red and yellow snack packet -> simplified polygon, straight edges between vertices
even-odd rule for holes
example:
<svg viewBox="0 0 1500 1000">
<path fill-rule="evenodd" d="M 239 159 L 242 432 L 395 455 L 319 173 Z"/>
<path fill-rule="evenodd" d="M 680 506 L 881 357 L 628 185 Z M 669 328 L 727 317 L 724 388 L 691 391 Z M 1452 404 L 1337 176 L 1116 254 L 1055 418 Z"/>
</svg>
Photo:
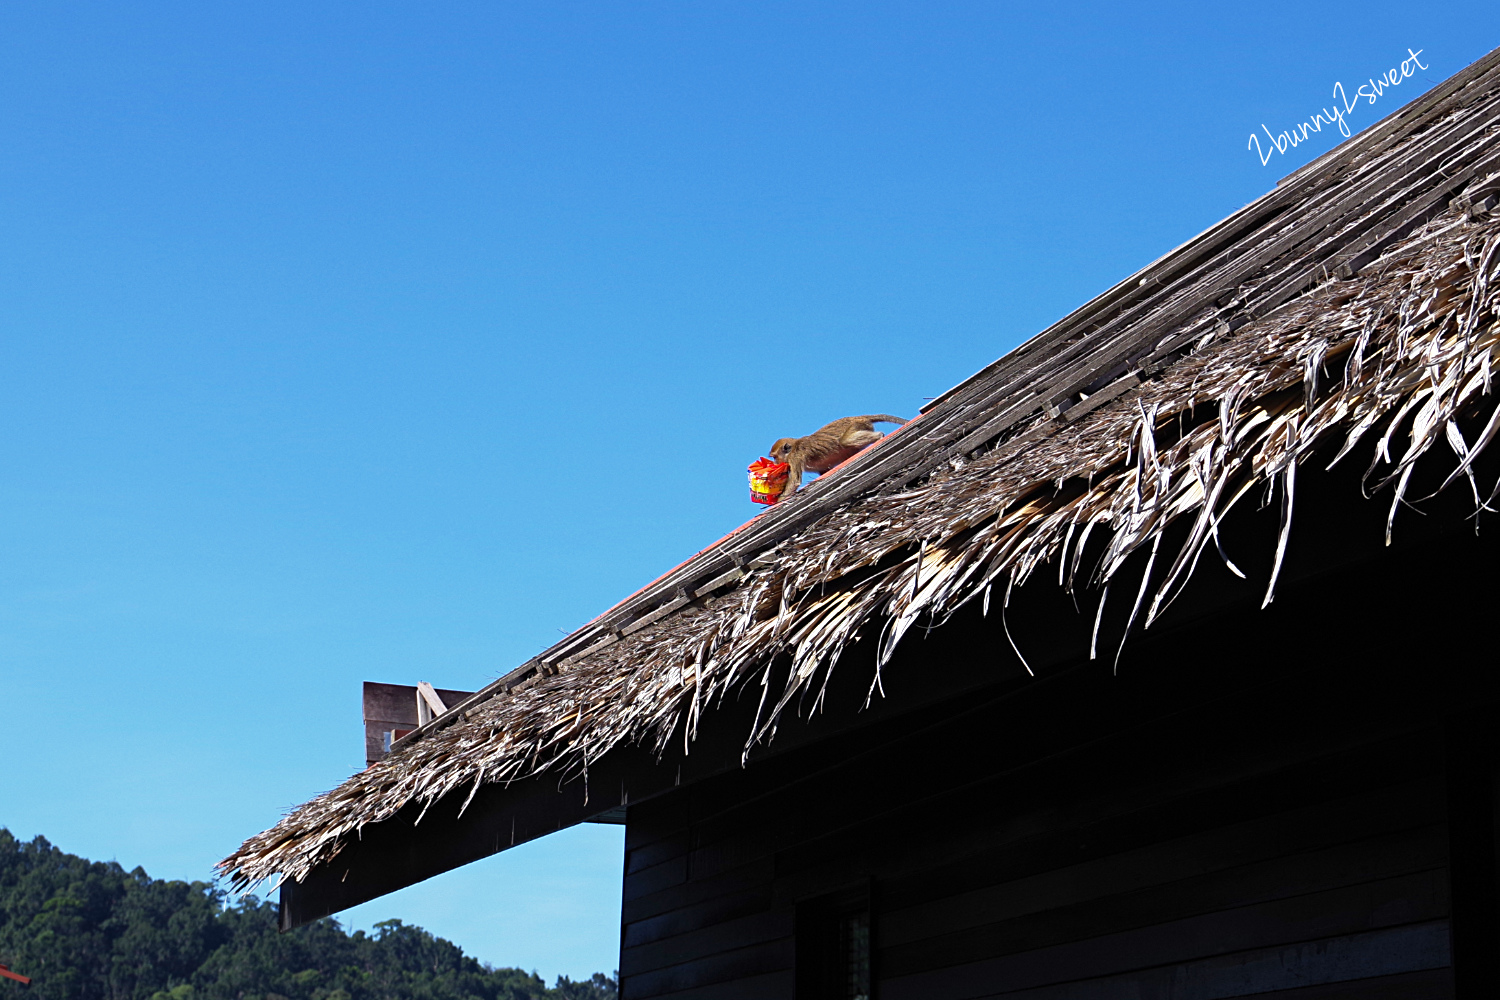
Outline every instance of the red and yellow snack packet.
<svg viewBox="0 0 1500 1000">
<path fill-rule="evenodd" d="M 790 466 L 786 463 L 774 462 L 767 458 L 762 457 L 748 467 L 751 500 L 756 503 L 770 505 L 777 503 L 786 488 Z"/>
</svg>

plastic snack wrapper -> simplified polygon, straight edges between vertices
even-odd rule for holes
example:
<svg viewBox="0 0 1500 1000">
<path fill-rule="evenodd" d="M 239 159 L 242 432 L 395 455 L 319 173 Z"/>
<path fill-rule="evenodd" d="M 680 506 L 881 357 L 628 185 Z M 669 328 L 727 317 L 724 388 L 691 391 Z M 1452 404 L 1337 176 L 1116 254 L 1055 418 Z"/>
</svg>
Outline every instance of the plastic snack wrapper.
<svg viewBox="0 0 1500 1000">
<path fill-rule="evenodd" d="M 751 500 L 756 503 L 773 506 L 781 497 L 786 489 L 790 466 L 786 463 L 774 462 L 763 456 L 748 467 Z"/>
</svg>

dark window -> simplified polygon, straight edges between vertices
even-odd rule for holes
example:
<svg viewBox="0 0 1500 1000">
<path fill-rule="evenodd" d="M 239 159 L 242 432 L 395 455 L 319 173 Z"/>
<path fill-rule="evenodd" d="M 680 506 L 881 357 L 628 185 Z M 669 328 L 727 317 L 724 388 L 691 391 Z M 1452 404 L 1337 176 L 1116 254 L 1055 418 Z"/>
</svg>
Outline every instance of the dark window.
<svg viewBox="0 0 1500 1000">
<path fill-rule="evenodd" d="M 844 914 L 840 921 L 840 946 L 844 984 L 842 995 L 843 1000 L 869 1000 L 871 989 L 870 935 L 870 914 L 867 905 L 859 910 Z"/>
<path fill-rule="evenodd" d="M 867 886 L 803 902 L 797 910 L 797 1000 L 872 1000 L 872 930 L 870 896 Z"/>
</svg>

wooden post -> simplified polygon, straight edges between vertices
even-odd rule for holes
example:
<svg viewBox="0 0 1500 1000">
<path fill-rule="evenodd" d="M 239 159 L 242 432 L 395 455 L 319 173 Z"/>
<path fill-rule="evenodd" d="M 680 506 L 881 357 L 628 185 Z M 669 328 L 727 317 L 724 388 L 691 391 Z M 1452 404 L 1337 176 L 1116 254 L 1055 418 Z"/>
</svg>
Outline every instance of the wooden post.
<svg viewBox="0 0 1500 1000">
<path fill-rule="evenodd" d="M 425 724 L 440 715 L 447 711 L 447 707 L 430 683 L 423 681 L 417 683 L 415 696 L 418 712 L 418 724 Z"/>
</svg>

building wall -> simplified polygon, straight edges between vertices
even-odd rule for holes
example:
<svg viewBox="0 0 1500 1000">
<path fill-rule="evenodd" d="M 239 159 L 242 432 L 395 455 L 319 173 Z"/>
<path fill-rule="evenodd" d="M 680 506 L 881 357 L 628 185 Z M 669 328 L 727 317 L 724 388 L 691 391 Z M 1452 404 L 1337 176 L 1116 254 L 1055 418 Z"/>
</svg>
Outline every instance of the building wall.
<svg viewBox="0 0 1500 1000">
<path fill-rule="evenodd" d="M 1447 836 L 1440 740 L 1423 731 L 1288 760 L 1237 760 L 1193 732 L 1168 740 L 1131 732 L 1033 769 L 896 801 L 882 780 L 910 770 L 876 751 L 740 805 L 692 791 L 632 809 L 628 829 L 622 956 L 625 996 L 792 997 L 797 904 L 868 882 L 873 906 L 874 968 L 881 1000 L 1009 995 L 1040 998 L 1141 996 L 1226 997 L 1362 979 L 1370 989 L 1329 996 L 1442 996 L 1449 972 Z"/>
<path fill-rule="evenodd" d="M 838 893 L 868 893 L 872 917 L 874 994 L 877 1000 L 1167 998 L 1436 998 L 1453 996 L 1449 822 L 1455 734 L 1470 736 L 1460 762 L 1473 763 L 1474 730 L 1497 729 L 1487 708 L 1465 723 L 1460 707 L 1494 703 L 1487 667 L 1429 630 L 1362 634 L 1353 622 L 1280 634 L 1272 656 L 1263 640 L 1288 619 L 1228 614 L 1133 648 L 1115 675 L 1098 663 L 962 700 L 818 745 L 629 808 L 620 972 L 624 998 L 810 998 L 797 988 L 799 912 Z M 1493 902 L 1493 828 L 1478 837 L 1491 865 L 1478 910 Z M 1471 785 L 1492 817 L 1493 767 Z M 916 663 L 907 669 L 941 670 L 942 662 Z M 1347 611 L 1368 597 L 1350 590 Z M 1339 622 L 1338 601 L 1322 605 Z"/>
</svg>

